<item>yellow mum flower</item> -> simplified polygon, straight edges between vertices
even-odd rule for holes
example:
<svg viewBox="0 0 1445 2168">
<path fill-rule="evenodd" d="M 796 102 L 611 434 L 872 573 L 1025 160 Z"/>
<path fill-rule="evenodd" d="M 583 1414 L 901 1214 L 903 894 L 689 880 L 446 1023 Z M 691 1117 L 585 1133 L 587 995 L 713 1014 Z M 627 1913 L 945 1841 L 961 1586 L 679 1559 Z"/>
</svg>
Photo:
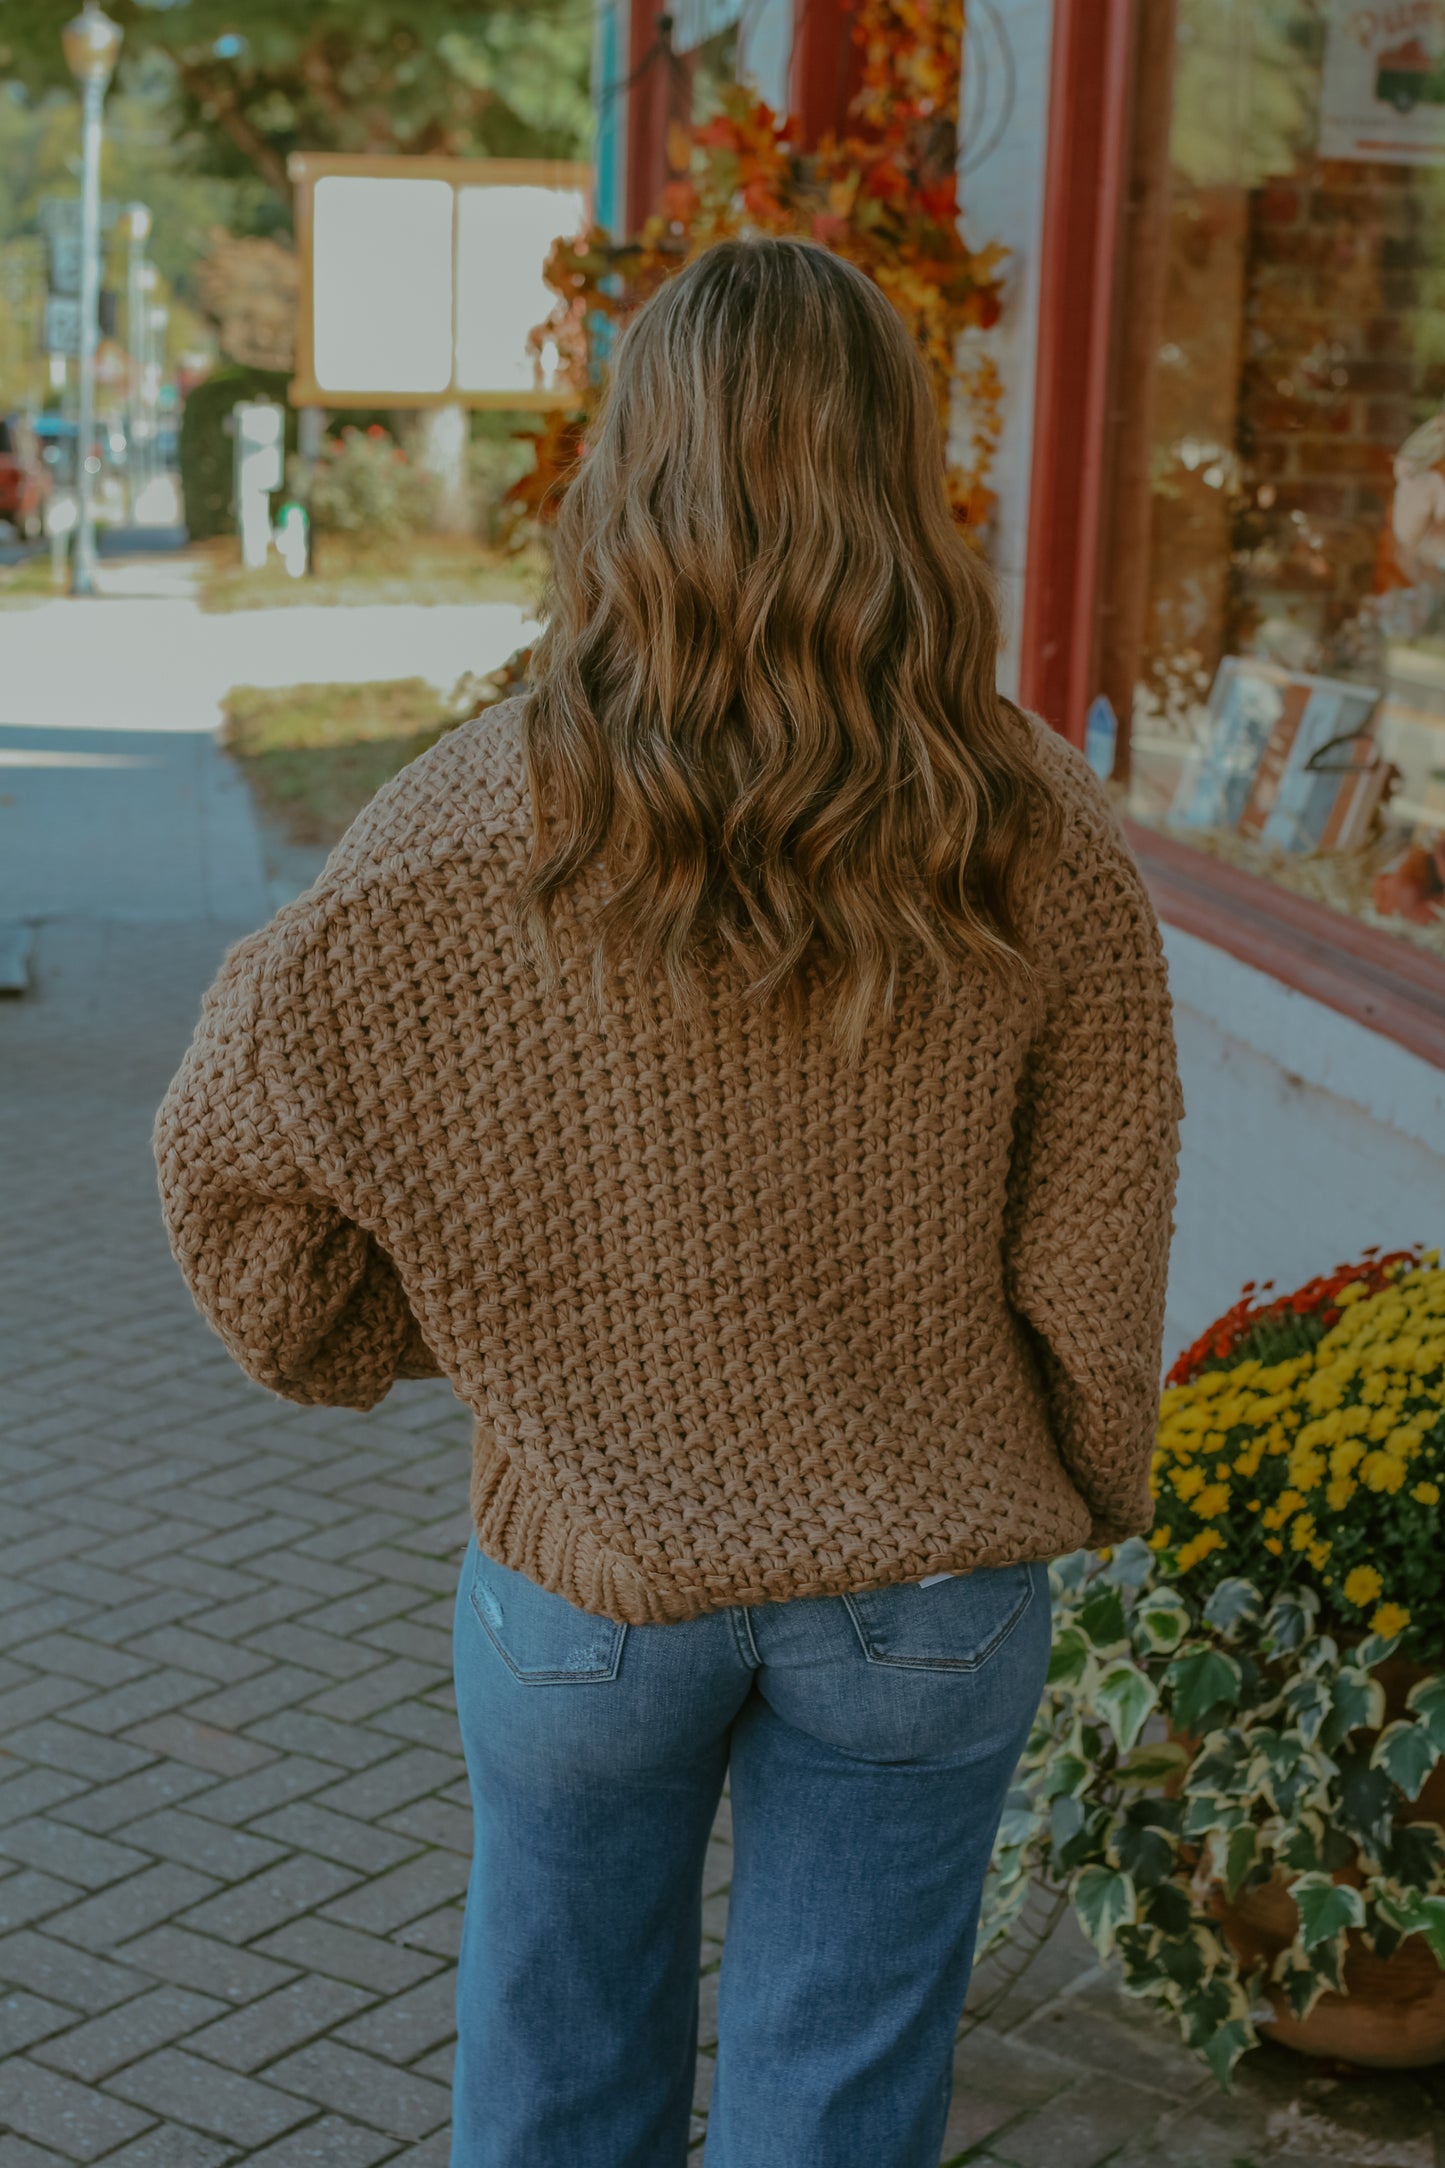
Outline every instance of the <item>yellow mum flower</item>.
<svg viewBox="0 0 1445 2168">
<path fill-rule="evenodd" d="M 1163 1550 L 1167 1546 L 1170 1539 L 1170 1531 L 1167 1526 L 1159 1525 L 1151 1532 L 1147 1540 L 1150 1548 L 1157 1551 Z"/>
<path fill-rule="evenodd" d="M 1339 1513 L 1345 1510 L 1359 1487 L 1350 1477 L 1341 1477 L 1332 1480 L 1326 1489 L 1326 1502 L 1332 1512 Z"/>
<path fill-rule="evenodd" d="M 1223 1548 L 1225 1539 L 1217 1530 L 1207 1529 L 1200 1532 L 1181 1548 L 1178 1554 L 1178 1567 L 1181 1572 L 1187 1572 L 1202 1559 L 1215 1550 Z"/>
<path fill-rule="evenodd" d="M 1283 1554 L 1283 1544 L 1277 1536 L 1267 1536 L 1264 1540 L 1264 1546 L 1270 1554 L 1277 1557 Z"/>
<path fill-rule="evenodd" d="M 1380 1597 L 1383 1585 L 1379 1572 L 1372 1566 L 1362 1565 L 1354 1568 L 1346 1577 L 1343 1587 L 1344 1598 L 1351 1604 L 1362 1608 Z"/>
<path fill-rule="evenodd" d="M 1403 1487 L 1408 1473 L 1405 1461 L 1392 1453 L 1376 1450 L 1367 1455 L 1362 1465 L 1361 1473 L 1364 1483 L 1373 1491 L 1394 1495 Z"/>
<path fill-rule="evenodd" d="M 1431 1480 L 1423 1480 L 1412 1487 L 1411 1497 L 1425 1506 L 1433 1506 L 1439 1503 L 1441 1494 L 1438 1484 Z"/>
<path fill-rule="evenodd" d="M 1370 1625 L 1372 1632 L 1389 1639 L 1402 1632 L 1409 1623 L 1411 1615 L 1407 1608 L 1388 1602 L 1380 1605 L 1371 1617 Z"/>
<path fill-rule="evenodd" d="M 1309 1549 L 1309 1562 L 1316 1572 L 1322 1571 L 1332 1551 L 1332 1545 L 1327 1541 L 1321 1540 L 1312 1544 Z"/>
<path fill-rule="evenodd" d="M 1194 1502 L 1194 1510 L 1201 1519 L 1207 1520 L 1216 1519 L 1229 1509 L 1229 1490 L 1225 1483 L 1213 1483 L 1200 1492 Z"/>
<path fill-rule="evenodd" d="M 1203 1489 L 1205 1482 L 1204 1472 L 1196 1467 L 1187 1467 L 1180 1470 L 1173 1478 L 1173 1488 L 1177 1496 L 1184 1500 L 1190 1499 Z"/>
</svg>

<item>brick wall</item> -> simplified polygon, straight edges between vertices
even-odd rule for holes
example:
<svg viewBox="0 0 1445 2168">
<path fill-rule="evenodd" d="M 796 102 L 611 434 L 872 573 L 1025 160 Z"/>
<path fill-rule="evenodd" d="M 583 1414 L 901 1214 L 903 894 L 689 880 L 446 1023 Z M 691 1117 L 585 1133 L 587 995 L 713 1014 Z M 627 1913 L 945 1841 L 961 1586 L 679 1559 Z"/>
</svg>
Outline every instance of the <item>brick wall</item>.
<svg viewBox="0 0 1445 2168">
<path fill-rule="evenodd" d="M 1290 658 L 1330 665 L 1359 606 L 1380 584 L 1395 453 L 1407 434 L 1439 406 L 1445 393 L 1445 318 L 1435 307 L 1442 289 L 1442 199 L 1433 173 L 1414 168 L 1306 159 L 1289 178 L 1274 178 L 1249 194 L 1243 342 L 1236 434 L 1241 463 L 1233 536 L 1235 571 L 1228 644 L 1279 646 L 1280 620 L 1289 619 L 1317 650 Z"/>
</svg>

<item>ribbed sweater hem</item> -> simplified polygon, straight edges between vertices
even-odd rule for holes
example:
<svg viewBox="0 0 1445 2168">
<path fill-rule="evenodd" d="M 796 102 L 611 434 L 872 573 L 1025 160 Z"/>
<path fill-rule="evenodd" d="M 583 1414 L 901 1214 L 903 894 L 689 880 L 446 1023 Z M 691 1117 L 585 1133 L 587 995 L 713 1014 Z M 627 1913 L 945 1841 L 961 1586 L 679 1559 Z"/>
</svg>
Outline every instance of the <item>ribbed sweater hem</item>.
<svg viewBox="0 0 1445 2168">
<path fill-rule="evenodd" d="M 637 1625 L 682 1622 L 720 1609 L 850 1593 L 917 1580 L 928 1574 L 1053 1559 L 1090 1541 L 1092 1518 L 1086 1503 L 1074 1493 L 1074 1510 L 1059 1515 L 1057 1529 L 1036 1527 L 1028 1543 L 985 1521 L 946 1553 L 899 1550 L 896 1559 L 881 1564 L 876 1542 L 865 1557 L 824 1567 L 802 1541 L 794 1556 L 750 1552 L 686 1569 L 659 1557 L 643 1563 L 610 1546 L 594 1526 L 576 1520 L 563 1500 L 546 1494 L 512 1465 L 504 1449 L 478 1425 L 474 1441 L 470 1506 L 478 1545 L 486 1556 L 520 1573 L 584 1611 L 621 1623 Z"/>
</svg>

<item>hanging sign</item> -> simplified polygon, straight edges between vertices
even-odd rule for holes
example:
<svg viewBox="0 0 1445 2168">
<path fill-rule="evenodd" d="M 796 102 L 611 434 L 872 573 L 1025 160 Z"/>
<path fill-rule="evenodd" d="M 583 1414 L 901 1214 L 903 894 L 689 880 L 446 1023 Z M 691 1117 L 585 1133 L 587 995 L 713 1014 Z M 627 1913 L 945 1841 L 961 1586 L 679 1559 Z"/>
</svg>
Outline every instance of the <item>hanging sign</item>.
<svg viewBox="0 0 1445 2168">
<path fill-rule="evenodd" d="M 1330 0 L 1318 148 L 1322 157 L 1401 164 L 1445 163 L 1445 0 L 1385 0 L 1370 6 L 1362 0 Z"/>
</svg>

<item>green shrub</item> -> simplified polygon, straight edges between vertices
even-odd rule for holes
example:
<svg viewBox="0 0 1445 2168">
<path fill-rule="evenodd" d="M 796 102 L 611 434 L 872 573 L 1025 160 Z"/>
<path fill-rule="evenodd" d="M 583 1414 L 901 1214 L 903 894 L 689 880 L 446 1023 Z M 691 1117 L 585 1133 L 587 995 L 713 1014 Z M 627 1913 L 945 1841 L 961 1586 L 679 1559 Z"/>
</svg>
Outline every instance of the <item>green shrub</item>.
<svg viewBox="0 0 1445 2168">
<path fill-rule="evenodd" d="M 368 540 L 391 541 L 406 539 L 427 526 L 436 504 L 437 480 L 413 462 L 378 423 L 365 431 L 350 426 L 325 442 L 315 462 L 292 461 L 288 478 L 291 487 L 307 504 L 313 524 L 319 531 L 351 535 Z"/>
<path fill-rule="evenodd" d="M 269 399 L 285 405 L 289 379 L 284 374 L 239 366 L 227 366 L 214 372 L 189 393 L 182 411 L 179 438 L 180 475 L 185 524 L 191 540 L 203 540 L 234 531 L 233 483 L 234 445 L 227 427 L 233 408 L 244 400 Z M 295 447 L 296 414 L 286 407 L 287 449 Z"/>
</svg>

